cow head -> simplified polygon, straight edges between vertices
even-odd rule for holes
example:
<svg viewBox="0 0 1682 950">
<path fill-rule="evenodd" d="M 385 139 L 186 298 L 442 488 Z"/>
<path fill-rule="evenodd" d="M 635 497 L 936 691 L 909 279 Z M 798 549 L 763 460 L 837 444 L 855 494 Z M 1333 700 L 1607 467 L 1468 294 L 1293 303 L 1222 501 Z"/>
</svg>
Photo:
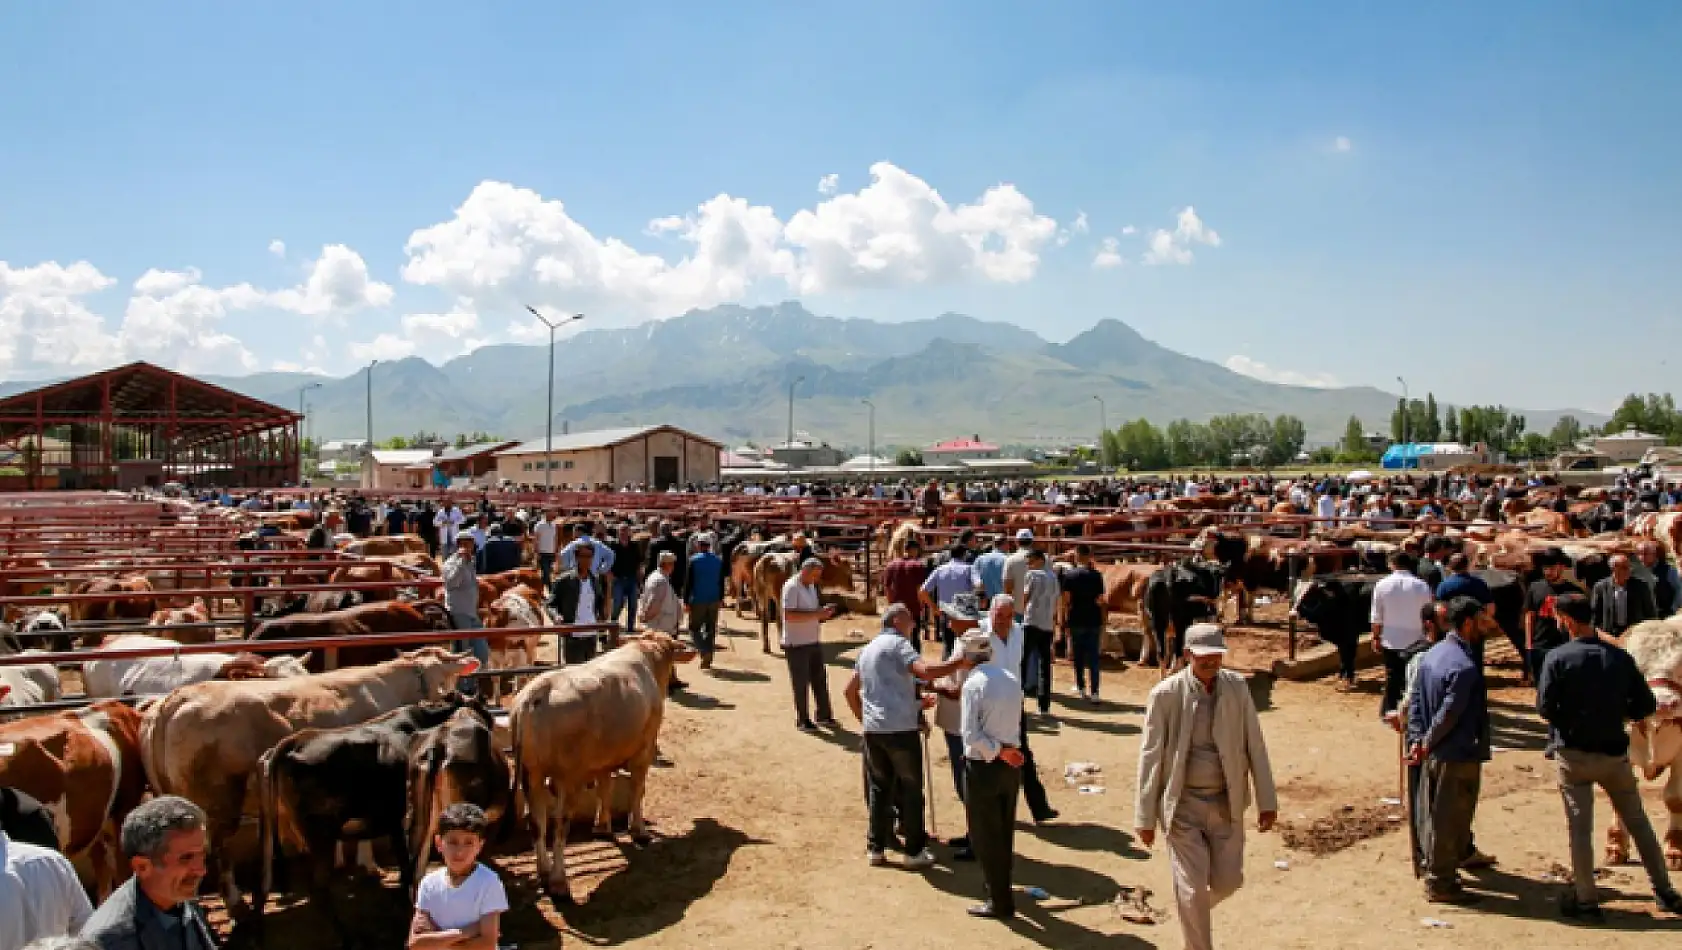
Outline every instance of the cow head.
<svg viewBox="0 0 1682 950">
<path fill-rule="evenodd" d="M 460 676 L 469 675 L 478 670 L 479 662 L 469 654 L 455 654 L 437 646 L 427 646 L 414 651 L 400 654 L 397 662 L 410 664 L 420 675 L 424 686 L 423 699 L 434 700 L 442 698 L 454 690 Z"/>
<path fill-rule="evenodd" d="M 412 602 L 412 606 L 422 615 L 426 622 L 428 630 L 443 631 L 448 631 L 456 628 L 445 605 L 435 599 L 421 599 Z"/>
<path fill-rule="evenodd" d="M 309 675 L 308 666 L 312 653 L 306 653 L 295 657 L 283 654 L 270 657 L 262 662 L 263 676 L 270 679 L 286 679 Z"/>
<path fill-rule="evenodd" d="M 697 652 L 669 635 L 658 632 L 648 632 L 634 638 L 635 645 L 644 652 L 662 687 L 662 694 L 673 676 L 676 664 L 690 662 L 698 656 Z"/>
</svg>

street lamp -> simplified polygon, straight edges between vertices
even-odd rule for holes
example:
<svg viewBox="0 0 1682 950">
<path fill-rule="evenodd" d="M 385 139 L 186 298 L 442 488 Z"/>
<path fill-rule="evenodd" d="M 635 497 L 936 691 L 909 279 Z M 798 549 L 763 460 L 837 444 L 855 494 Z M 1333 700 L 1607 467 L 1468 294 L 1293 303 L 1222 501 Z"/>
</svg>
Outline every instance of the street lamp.
<svg viewBox="0 0 1682 950">
<path fill-rule="evenodd" d="M 546 494 L 550 491 L 552 479 L 552 432 L 553 424 L 554 356 L 555 334 L 560 325 L 583 319 L 585 314 L 578 313 L 557 321 L 552 321 L 544 316 L 532 306 L 527 305 L 526 309 L 549 329 L 548 373 L 545 452 L 544 461 L 544 485 Z"/>
<path fill-rule="evenodd" d="M 790 383 L 789 390 L 788 415 L 788 427 L 786 445 L 792 450 L 794 443 L 794 396 L 797 385 L 804 380 L 805 376 L 800 376 Z"/>
<path fill-rule="evenodd" d="M 1410 400 L 1407 383 L 1399 374 L 1396 379 L 1402 385 L 1404 398 L 1401 417 L 1402 427 L 1402 441 L 1404 445 L 1409 444 L 1409 434 Z"/>
<path fill-rule="evenodd" d="M 1100 396 L 1093 394 L 1092 398 L 1099 403 L 1100 411 L 1100 430 L 1097 448 L 1100 471 L 1103 466 L 1103 456 L 1104 436 L 1107 432 L 1106 407 L 1104 401 Z"/>
<path fill-rule="evenodd" d="M 873 402 L 865 398 L 862 403 L 869 407 L 869 469 L 873 477 L 875 470 L 875 446 L 874 425 L 875 407 Z"/>
<path fill-rule="evenodd" d="M 304 395 L 310 390 L 320 388 L 324 385 L 320 382 L 313 382 L 300 387 L 299 392 L 300 437 L 303 442 L 308 443 L 308 436 L 307 425 L 308 421 Z M 300 471 L 298 481 L 302 482 L 303 454 L 300 447 L 299 460 Z"/>
<path fill-rule="evenodd" d="M 369 363 L 365 372 L 366 382 L 366 450 L 365 463 L 366 484 L 369 489 L 376 488 L 373 453 L 374 449 L 371 381 L 373 368 L 380 360 L 374 359 Z"/>
</svg>

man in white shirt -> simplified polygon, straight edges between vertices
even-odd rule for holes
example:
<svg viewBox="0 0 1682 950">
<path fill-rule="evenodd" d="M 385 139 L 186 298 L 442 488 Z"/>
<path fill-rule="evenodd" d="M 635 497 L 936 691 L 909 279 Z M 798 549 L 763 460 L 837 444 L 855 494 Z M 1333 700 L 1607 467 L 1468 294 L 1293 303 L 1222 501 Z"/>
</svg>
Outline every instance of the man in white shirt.
<svg viewBox="0 0 1682 950">
<path fill-rule="evenodd" d="M 548 606 L 558 614 L 563 625 L 594 625 L 607 613 L 608 600 L 604 578 L 593 571 L 594 547 L 585 544 L 574 551 L 574 567 L 561 574 L 553 584 Z M 567 664 L 586 662 L 594 657 L 598 647 L 599 633 L 595 631 L 570 632 L 564 639 L 563 650 Z"/>
<path fill-rule="evenodd" d="M 545 591 L 550 587 L 557 550 L 557 527 L 554 510 L 546 510 L 542 518 L 531 530 L 540 575 Z"/>
<path fill-rule="evenodd" d="M 0 830 L 0 948 L 20 948 L 38 939 L 76 935 L 94 912 L 69 860 L 59 852 L 8 838 L 4 830 Z"/>
<path fill-rule="evenodd" d="M 1015 600 L 1008 595 L 1000 594 L 990 601 L 987 617 L 980 622 L 979 631 L 988 635 L 994 661 L 1015 673 L 1020 689 L 1026 641 L 1024 629 L 1015 619 Z M 1061 814 L 1050 805 L 1045 787 L 1038 777 L 1034 756 L 1029 744 L 1025 710 L 1021 710 L 1020 739 L 1018 746 L 1025 760 L 1020 770 L 1020 789 L 1036 825 L 1046 824 Z M 966 616 L 976 598 L 972 595 L 962 595 L 945 610 L 950 620 Z"/>
<path fill-rule="evenodd" d="M 1316 513 L 1319 518 L 1330 519 L 1336 517 L 1337 501 L 1335 496 L 1332 492 L 1328 491 L 1318 496 Z M 1317 526 L 1323 529 L 1330 529 L 1333 525 L 1328 521 Z"/>
<path fill-rule="evenodd" d="M 441 507 L 434 519 L 434 526 L 438 529 L 439 550 L 443 552 L 453 552 L 456 547 L 455 541 L 461 526 L 466 519 L 458 504 L 452 502 L 446 507 Z"/>
<path fill-rule="evenodd" d="M 1420 610 L 1434 599 L 1429 585 L 1414 573 L 1415 559 L 1405 551 L 1398 550 L 1389 556 L 1388 562 L 1393 572 L 1375 585 L 1370 616 L 1373 649 L 1383 657 L 1387 677 L 1379 716 L 1384 717 L 1396 709 L 1406 680 L 1407 651 L 1425 639 Z"/>
<path fill-rule="evenodd" d="M 1015 914 L 1011 877 L 1016 807 L 1024 758 L 1020 748 L 1023 694 L 1017 677 L 998 657 L 990 656 L 970 673 L 961 687 L 961 726 L 966 765 L 964 802 L 969 831 L 969 842 L 982 871 L 986 901 L 967 910 L 972 916 L 1010 920 Z M 960 649 L 973 658 L 991 650 L 991 637 L 979 632 L 966 635 Z"/>
</svg>

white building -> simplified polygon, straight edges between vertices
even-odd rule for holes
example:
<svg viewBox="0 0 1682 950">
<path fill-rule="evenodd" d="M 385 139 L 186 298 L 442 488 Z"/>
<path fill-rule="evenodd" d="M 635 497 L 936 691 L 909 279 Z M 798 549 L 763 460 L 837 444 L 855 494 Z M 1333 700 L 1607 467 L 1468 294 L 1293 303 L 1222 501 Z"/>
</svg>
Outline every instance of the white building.
<svg viewBox="0 0 1682 950">
<path fill-rule="evenodd" d="M 1647 451 L 1654 448 L 1662 447 L 1665 443 L 1664 437 L 1639 431 L 1632 426 L 1621 432 L 1592 437 L 1589 441 L 1593 449 L 1620 463 L 1632 463 L 1640 461 Z"/>
<path fill-rule="evenodd" d="M 950 440 L 933 445 L 925 449 L 921 453 L 926 465 L 944 465 L 979 459 L 995 459 L 1000 457 L 1000 446 L 982 441 L 978 434 L 970 438 L 962 438 Z"/>
</svg>

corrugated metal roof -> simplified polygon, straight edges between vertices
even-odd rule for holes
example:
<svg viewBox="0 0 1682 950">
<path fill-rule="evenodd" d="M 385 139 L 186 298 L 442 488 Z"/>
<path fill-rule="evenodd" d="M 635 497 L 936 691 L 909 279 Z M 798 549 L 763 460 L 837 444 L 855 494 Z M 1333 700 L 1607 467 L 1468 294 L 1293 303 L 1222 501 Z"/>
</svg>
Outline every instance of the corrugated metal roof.
<svg viewBox="0 0 1682 950">
<path fill-rule="evenodd" d="M 519 444 L 514 440 L 499 440 L 472 444 L 463 447 L 445 450 L 437 458 L 439 462 L 467 459 Z"/>
<path fill-rule="evenodd" d="M 403 449 L 401 450 L 376 450 L 372 453 L 376 464 L 387 465 L 411 465 L 432 460 L 434 454 L 428 449 Z"/>
<path fill-rule="evenodd" d="M 663 424 L 615 428 L 553 435 L 552 451 L 558 453 L 611 447 L 662 430 L 671 430 L 681 433 L 691 440 L 722 448 L 722 444 L 716 441 L 681 428 Z M 544 454 L 546 446 L 546 438 L 540 437 L 495 453 L 502 455 Z"/>
</svg>

